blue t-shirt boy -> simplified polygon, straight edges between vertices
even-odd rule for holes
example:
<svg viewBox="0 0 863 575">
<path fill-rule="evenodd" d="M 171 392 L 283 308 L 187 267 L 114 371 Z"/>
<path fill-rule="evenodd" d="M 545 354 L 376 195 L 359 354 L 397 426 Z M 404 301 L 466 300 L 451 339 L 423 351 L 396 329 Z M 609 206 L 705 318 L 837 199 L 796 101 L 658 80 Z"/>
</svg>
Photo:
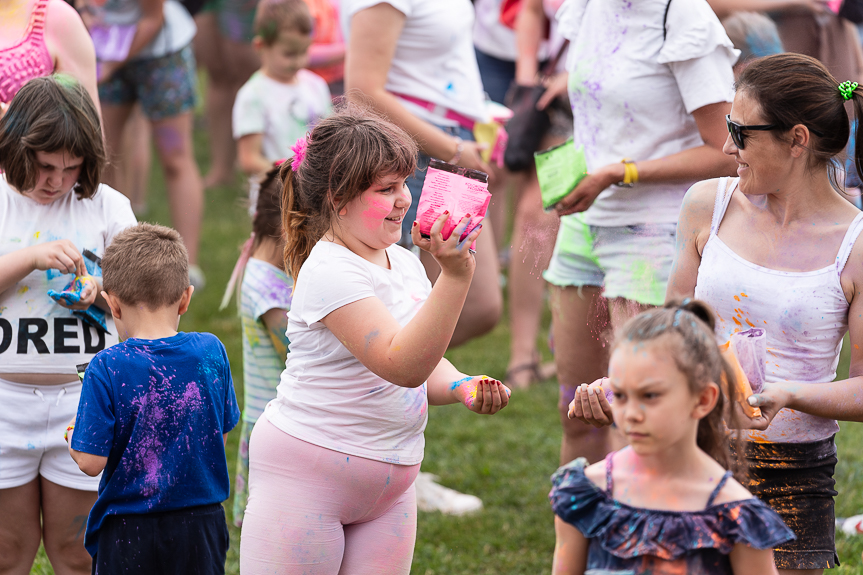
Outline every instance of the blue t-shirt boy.
<svg viewBox="0 0 863 575">
<path fill-rule="evenodd" d="M 181 333 L 162 339 L 129 339 L 97 354 L 86 369 L 71 446 L 74 450 L 108 458 L 100 483 L 97 500 L 90 513 L 85 538 L 85 547 L 95 558 L 100 527 L 107 515 L 148 514 L 222 502 L 228 498 L 230 488 L 223 436 L 238 423 L 240 415 L 226 352 L 221 342 L 211 333 Z"/>
</svg>

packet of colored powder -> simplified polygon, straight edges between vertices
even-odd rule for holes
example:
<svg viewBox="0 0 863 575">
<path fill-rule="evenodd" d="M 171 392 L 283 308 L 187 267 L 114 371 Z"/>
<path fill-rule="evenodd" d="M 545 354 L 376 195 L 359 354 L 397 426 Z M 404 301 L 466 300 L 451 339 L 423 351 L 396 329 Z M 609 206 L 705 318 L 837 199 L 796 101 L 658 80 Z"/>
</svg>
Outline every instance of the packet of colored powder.
<svg viewBox="0 0 863 575">
<path fill-rule="evenodd" d="M 733 336 L 728 342 L 719 346 L 723 358 L 731 371 L 735 376 L 739 402 L 745 414 L 751 418 L 756 418 L 761 416 L 761 410 L 757 407 L 753 407 L 748 403 L 747 398 L 753 394 L 749 379 L 740 362 L 735 349 Z M 723 384 L 728 390 L 728 382 L 723 373 Z"/>
<path fill-rule="evenodd" d="M 484 219 L 491 197 L 488 191 L 488 175 L 483 172 L 469 169 L 432 159 L 429 164 L 419 203 L 417 220 L 421 235 L 429 238 L 432 226 L 443 213 L 448 210 L 450 215 L 442 230 L 444 240 L 448 239 L 455 228 L 467 214 L 471 214 L 470 224 L 459 239 L 464 240 Z M 473 244 L 470 249 L 476 249 Z"/>
<path fill-rule="evenodd" d="M 766 331 L 757 327 L 748 330 L 736 333 L 731 336 L 731 341 L 740 364 L 748 379 L 754 394 L 762 391 L 766 376 Z"/>
<path fill-rule="evenodd" d="M 583 145 L 576 148 L 571 137 L 564 143 L 546 150 L 534 153 L 537 174 L 540 186 L 543 208 L 551 211 L 557 203 L 573 191 L 576 186 L 587 174 L 587 166 Z"/>
</svg>

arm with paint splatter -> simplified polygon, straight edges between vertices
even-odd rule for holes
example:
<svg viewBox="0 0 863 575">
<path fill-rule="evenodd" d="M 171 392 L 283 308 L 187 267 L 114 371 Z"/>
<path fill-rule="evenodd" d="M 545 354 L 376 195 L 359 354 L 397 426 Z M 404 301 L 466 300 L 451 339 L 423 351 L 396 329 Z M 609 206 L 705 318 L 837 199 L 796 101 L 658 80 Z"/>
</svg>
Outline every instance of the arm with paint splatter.
<svg viewBox="0 0 863 575">
<path fill-rule="evenodd" d="M 693 185 L 685 195 L 678 220 L 676 238 L 676 250 L 667 287 L 666 301 L 679 301 L 694 297 L 694 293 L 703 249 L 709 236 L 714 203 L 717 191 L 717 180 L 707 180 Z"/>
<path fill-rule="evenodd" d="M 748 398 L 749 404 L 761 408 L 762 417 L 748 421 L 748 427 L 762 430 L 767 428 L 775 415 L 784 407 L 829 419 L 863 422 L 863 328 L 863 241 L 857 240 L 840 278 L 840 282 L 850 303 L 848 318 L 850 353 L 849 378 L 826 383 L 805 383 L 791 382 L 767 383 L 762 391 Z M 744 422 L 748 418 L 737 418 Z"/>
<path fill-rule="evenodd" d="M 383 302 L 376 297 L 366 297 L 335 309 L 320 320 L 365 367 L 383 379 L 396 385 L 415 388 L 423 385 L 439 365 L 451 340 L 468 292 L 476 264 L 474 257 L 467 248 L 479 235 L 482 225 L 476 227 L 463 242 L 459 240 L 469 224 L 470 218 L 465 216 L 446 241 L 440 232 L 449 216 L 445 212 L 430 229 L 430 238 L 421 238 L 416 224 L 412 231 L 412 239 L 417 246 L 431 253 L 441 268 L 441 273 L 428 296 L 414 317 L 404 327 L 397 321 Z M 419 268 L 415 273 L 423 273 Z"/>
<path fill-rule="evenodd" d="M 84 259 L 77 247 L 69 240 L 63 239 L 34 245 L 0 256 L 0 292 L 9 289 L 35 270 L 46 270 L 53 269 L 63 273 L 73 273 L 79 276 L 87 275 Z"/>
<path fill-rule="evenodd" d="M 288 324 L 287 315 L 287 310 L 279 308 L 275 308 L 269 310 L 260 317 L 266 327 L 269 336 L 275 348 L 278 355 L 282 358 L 286 357 L 288 350 L 289 341 L 286 333 Z"/>
<path fill-rule="evenodd" d="M 477 376 L 469 376 L 457 370 L 448 360 L 443 358 L 428 379 L 427 393 L 429 405 L 446 405 L 460 402 L 473 412 L 485 414 L 494 414 L 507 406 L 511 391 L 499 381 L 483 375 Z"/>
<path fill-rule="evenodd" d="M 724 116 L 731 111 L 731 102 L 722 102 L 705 105 L 691 112 L 704 144 L 661 158 L 636 162 L 639 183 L 659 183 L 692 181 L 721 176 L 731 176 L 735 174 L 737 165 L 733 156 L 728 156 L 722 151 L 727 135 L 727 127 Z M 579 182 L 572 192 L 557 204 L 556 213 L 561 216 L 587 210 L 601 193 L 612 185 L 624 180 L 624 164 L 619 162 L 597 168 Z M 631 191 L 637 194 L 637 187 Z"/>
</svg>

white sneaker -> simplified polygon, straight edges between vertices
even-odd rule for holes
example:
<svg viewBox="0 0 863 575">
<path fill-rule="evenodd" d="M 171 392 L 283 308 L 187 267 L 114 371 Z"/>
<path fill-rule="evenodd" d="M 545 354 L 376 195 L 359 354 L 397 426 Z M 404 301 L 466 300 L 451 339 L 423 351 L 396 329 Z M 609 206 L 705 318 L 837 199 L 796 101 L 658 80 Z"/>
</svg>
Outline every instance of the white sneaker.
<svg viewBox="0 0 863 575">
<path fill-rule="evenodd" d="M 190 284 L 194 287 L 196 291 L 202 290 L 206 284 L 206 279 L 204 274 L 200 266 L 196 265 L 190 265 L 188 269 Z"/>
<path fill-rule="evenodd" d="M 478 511 L 482 509 L 482 501 L 474 495 L 464 494 L 436 483 L 438 477 L 429 473 L 420 472 L 415 482 L 418 509 L 428 512 L 433 511 L 439 511 L 446 514 L 459 516 Z"/>
</svg>

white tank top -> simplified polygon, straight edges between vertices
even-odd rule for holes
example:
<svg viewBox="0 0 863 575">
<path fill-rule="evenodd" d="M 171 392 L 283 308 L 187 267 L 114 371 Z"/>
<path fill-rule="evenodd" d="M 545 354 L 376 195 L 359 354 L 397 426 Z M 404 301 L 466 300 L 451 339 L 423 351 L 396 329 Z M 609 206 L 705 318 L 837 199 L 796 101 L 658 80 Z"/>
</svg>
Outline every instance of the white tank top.
<svg viewBox="0 0 863 575">
<path fill-rule="evenodd" d="M 716 333 L 719 343 L 725 343 L 733 333 L 755 327 L 765 329 L 767 337 L 766 381 L 771 382 L 790 381 L 808 383 L 821 383 L 834 381 L 843 337 L 847 331 L 849 305 L 840 283 L 840 276 L 858 236 L 863 230 L 863 213 L 857 215 L 846 232 L 834 263 L 819 270 L 804 272 L 779 271 L 752 264 L 734 252 L 716 235 L 738 181 L 726 192 L 728 177 L 719 181 L 709 238 L 704 248 L 698 272 L 695 297 L 710 304 L 717 315 Z M 838 422 L 784 408 L 777 414 L 767 431 L 744 431 L 744 439 L 763 442 L 794 443 L 816 441 L 830 437 L 839 430 Z"/>
</svg>

